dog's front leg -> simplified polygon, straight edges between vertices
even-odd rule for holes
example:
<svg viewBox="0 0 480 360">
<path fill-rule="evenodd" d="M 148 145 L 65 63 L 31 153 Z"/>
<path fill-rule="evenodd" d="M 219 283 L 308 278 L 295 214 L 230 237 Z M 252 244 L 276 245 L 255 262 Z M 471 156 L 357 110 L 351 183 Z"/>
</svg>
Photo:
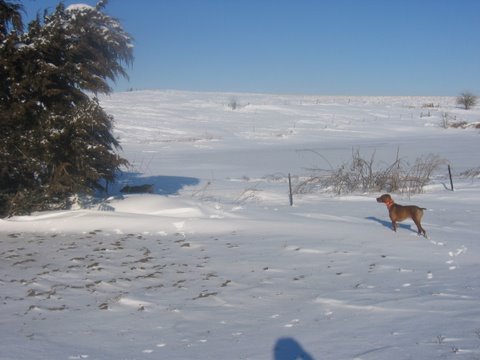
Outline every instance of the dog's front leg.
<svg viewBox="0 0 480 360">
<path fill-rule="evenodd" d="M 397 227 L 396 222 L 393 220 L 392 221 L 392 229 L 395 233 L 397 229 Z"/>
</svg>

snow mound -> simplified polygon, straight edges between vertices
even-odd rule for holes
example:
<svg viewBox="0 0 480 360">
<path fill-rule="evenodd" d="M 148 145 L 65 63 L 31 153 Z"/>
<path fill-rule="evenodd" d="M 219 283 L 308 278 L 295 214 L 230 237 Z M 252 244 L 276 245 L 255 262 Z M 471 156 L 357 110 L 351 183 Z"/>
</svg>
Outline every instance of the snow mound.
<svg viewBox="0 0 480 360">
<path fill-rule="evenodd" d="M 107 202 L 109 210 L 122 213 L 153 215 L 169 217 L 192 218 L 201 218 L 210 216 L 206 212 L 200 209 L 197 204 L 177 198 L 170 198 L 158 195 L 144 194 L 136 194 L 110 200 Z"/>
</svg>

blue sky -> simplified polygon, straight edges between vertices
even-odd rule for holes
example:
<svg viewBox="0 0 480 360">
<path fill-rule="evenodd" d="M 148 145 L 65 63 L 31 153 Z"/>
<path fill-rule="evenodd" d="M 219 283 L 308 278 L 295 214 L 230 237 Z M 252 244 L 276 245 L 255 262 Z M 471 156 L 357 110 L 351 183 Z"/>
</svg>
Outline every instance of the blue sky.
<svg viewBox="0 0 480 360">
<path fill-rule="evenodd" d="M 130 81 L 120 79 L 114 88 L 119 91 L 129 89 L 164 89 L 332 95 L 457 95 L 466 89 L 480 95 L 480 0 L 136 0 L 110 0 L 105 12 L 120 20 L 124 27 L 135 39 L 135 62 L 129 70 Z M 58 1 L 44 0 L 23 0 L 28 16 L 34 16 L 38 9 L 53 8 Z M 94 5 L 97 1 L 77 0 L 63 3 L 85 3 Z"/>
</svg>

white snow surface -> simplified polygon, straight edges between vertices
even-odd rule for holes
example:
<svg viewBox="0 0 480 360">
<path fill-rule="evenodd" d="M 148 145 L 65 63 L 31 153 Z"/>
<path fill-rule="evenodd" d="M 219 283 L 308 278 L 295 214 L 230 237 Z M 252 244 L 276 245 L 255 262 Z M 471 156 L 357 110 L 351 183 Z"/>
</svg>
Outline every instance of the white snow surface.
<svg viewBox="0 0 480 360">
<path fill-rule="evenodd" d="M 268 359 L 280 360 L 307 359 L 480 359 L 480 185 L 478 179 L 459 176 L 462 172 L 479 166 L 479 130 L 442 128 L 444 113 L 453 121 L 479 121 L 479 107 L 466 111 L 455 106 L 455 98 L 395 97 L 336 97 L 209 93 L 173 91 L 137 91 L 103 97 L 100 104 L 115 117 L 115 132 L 131 165 L 102 201 L 86 203 L 68 211 L 50 211 L 0 220 L 0 358 L 5 359 Z M 380 161 L 392 162 L 397 154 L 413 163 L 420 156 L 431 153 L 446 159 L 453 169 L 455 191 L 450 191 L 446 165 L 421 195 L 392 194 L 397 203 L 411 203 L 427 208 L 423 221 L 429 239 L 417 235 L 414 224 L 406 219 L 395 233 L 391 229 L 386 207 L 374 201 L 379 193 L 359 193 L 337 196 L 326 191 L 294 195 L 294 206 L 289 206 L 287 174 L 291 172 L 294 187 L 312 168 L 333 169 L 350 160 L 353 148 Z M 123 185 L 153 184 L 154 194 L 120 194 Z"/>
<path fill-rule="evenodd" d="M 93 10 L 94 8 L 94 7 L 87 4 L 81 3 L 77 4 L 72 4 L 66 7 L 68 8 L 64 9 L 67 11 L 78 11 Z"/>
</svg>

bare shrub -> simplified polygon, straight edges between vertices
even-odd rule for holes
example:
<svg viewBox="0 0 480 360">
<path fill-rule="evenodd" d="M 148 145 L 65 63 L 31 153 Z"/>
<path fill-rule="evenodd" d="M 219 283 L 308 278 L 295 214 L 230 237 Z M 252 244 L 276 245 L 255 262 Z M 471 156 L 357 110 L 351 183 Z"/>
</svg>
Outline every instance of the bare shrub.
<svg viewBox="0 0 480 360">
<path fill-rule="evenodd" d="M 446 129 L 448 128 L 463 129 L 473 128 L 476 129 L 480 129 L 480 122 L 469 122 L 462 120 L 457 120 L 456 116 L 451 116 L 449 113 L 445 112 L 443 113 L 442 114 L 442 119 L 441 126 Z"/>
<path fill-rule="evenodd" d="M 209 196 L 207 193 L 207 189 L 212 185 L 212 181 L 207 181 L 201 188 L 197 190 L 192 193 L 192 197 L 194 197 L 198 196 L 203 200 L 207 199 Z"/>
<path fill-rule="evenodd" d="M 449 124 L 449 127 L 454 128 L 460 128 L 465 129 L 468 125 L 469 124 L 465 121 L 458 121 Z"/>
<path fill-rule="evenodd" d="M 465 171 L 460 174 L 460 176 L 467 178 L 479 178 L 480 176 L 480 167 L 475 167 L 477 168 L 472 168 Z"/>
<path fill-rule="evenodd" d="M 257 201 L 261 199 L 258 195 L 258 193 L 262 190 L 260 190 L 255 187 L 251 187 L 251 188 L 244 189 L 235 201 L 235 203 L 242 204 L 253 201 Z"/>
<path fill-rule="evenodd" d="M 469 123 L 466 121 L 456 121 L 458 122 L 451 123 L 450 122 L 449 127 L 459 129 L 467 129 L 471 128 L 476 129 L 480 129 L 480 122 L 475 122 Z"/>
<path fill-rule="evenodd" d="M 378 168 L 375 161 L 375 153 L 374 151 L 368 160 L 364 158 L 358 149 L 352 152 L 352 159 L 350 163 L 346 163 L 342 165 L 331 174 L 329 181 L 333 187 L 333 191 L 338 194 L 345 193 L 349 193 L 357 191 L 367 192 L 374 191 L 380 191 L 384 190 L 389 192 L 393 192 L 399 190 L 404 165 L 402 159 L 399 158 L 398 152 L 394 161 L 386 166 Z"/>
<path fill-rule="evenodd" d="M 333 192 L 339 195 L 341 194 L 357 192 L 398 192 L 402 193 L 413 194 L 422 192 L 424 187 L 430 182 L 432 175 L 445 161 L 438 156 L 432 154 L 419 157 L 411 167 L 405 159 L 400 158 L 398 150 L 394 160 L 390 163 L 384 164 L 379 164 L 375 159 L 375 152 L 367 159 L 364 158 L 358 149 L 352 151 L 352 157 L 351 161 L 343 164 L 339 167 L 330 171 L 322 170 L 314 171 L 313 175 L 302 179 L 295 188 L 295 193 L 308 193 L 317 190 L 325 190 Z"/>
<path fill-rule="evenodd" d="M 430 154 L 416 159 L 415 163 L 409 168 L 407 170 L 402 180 L 401 192 L 405 192 L 409 194 L 414 194 L 423 192 L 423 188 L 430 182 L 433 173 L 441 167 L 441 166 L 446 164 L 446 161 L 438 156 L 439 155 Z"/>
<path fill-rule="evenodd" d="M 477 97 L 475 95 L 470 92 L 467 91 L 462 93 L 457 97 L 457 104 L 462 106 L 467 110 L 476 105 L 477 101 Z"/>
<path fill-rule="evenodd" d="M 235 110 L 239 107 L 237 99 L 235 97 L 231 97 L 233 98 L 230 98 L 228 103 L 227 105 L 231 110 Z"/>
</svg>

